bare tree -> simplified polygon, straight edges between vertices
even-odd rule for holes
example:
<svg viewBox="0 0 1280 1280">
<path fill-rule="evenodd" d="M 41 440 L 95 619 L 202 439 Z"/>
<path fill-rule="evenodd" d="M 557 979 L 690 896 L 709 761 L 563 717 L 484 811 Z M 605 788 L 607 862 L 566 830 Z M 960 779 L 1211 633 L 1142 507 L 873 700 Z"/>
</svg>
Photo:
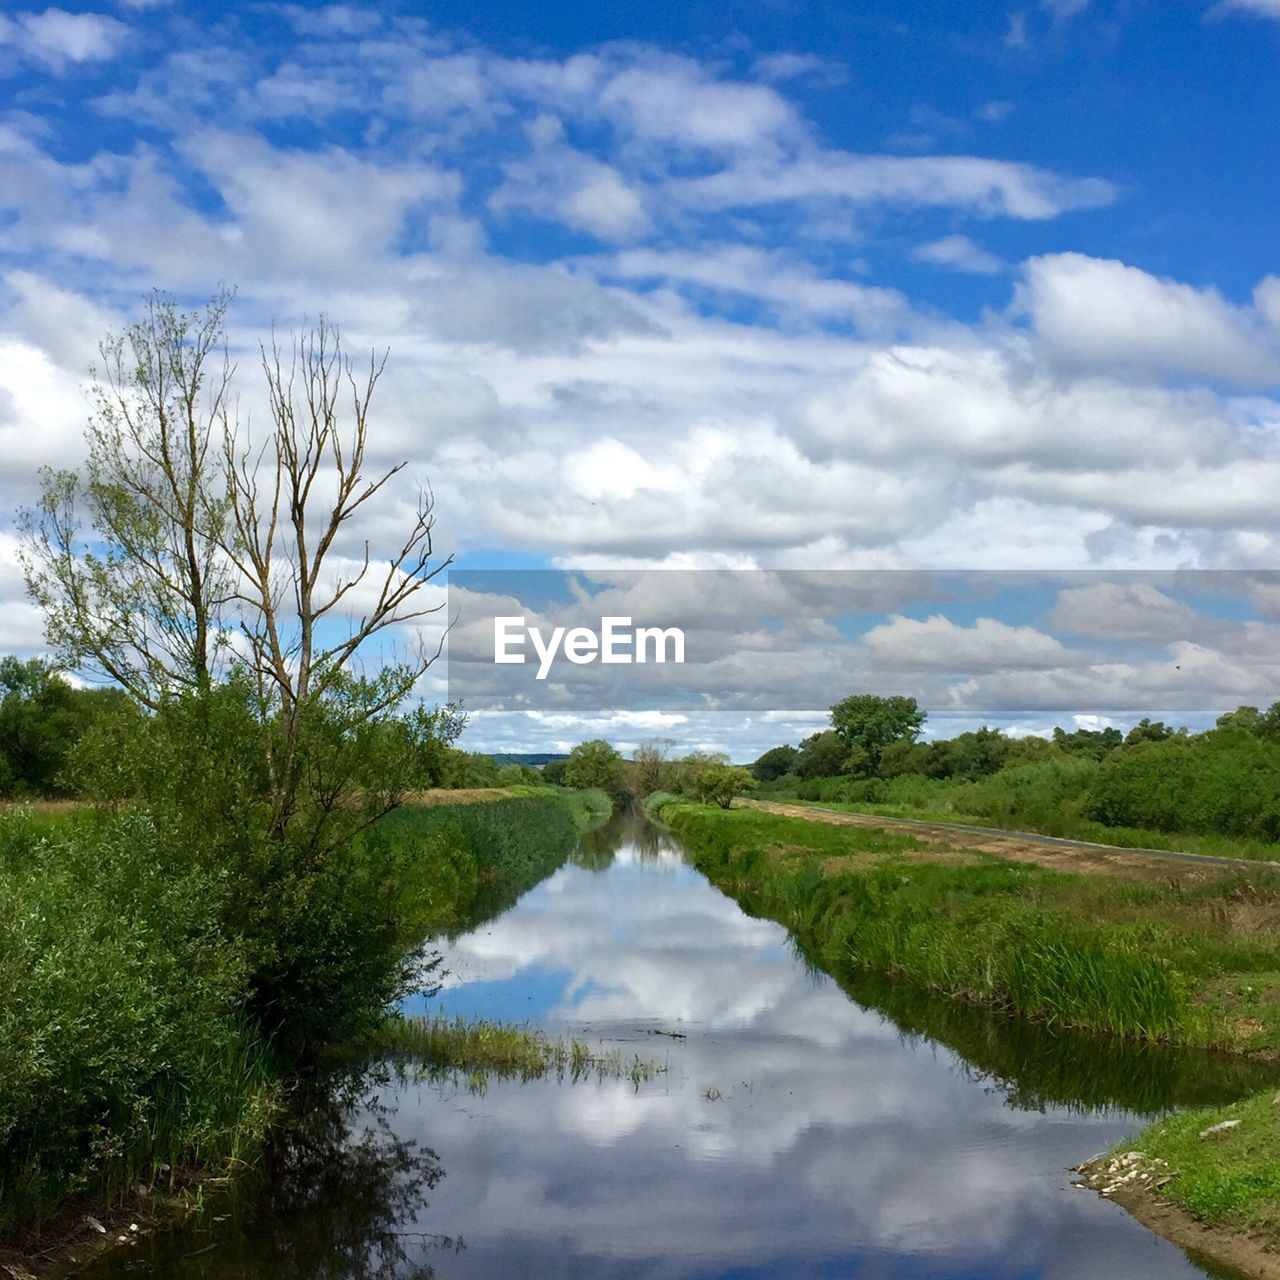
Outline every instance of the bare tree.
<svg viewBox="0 0 1280 1280">
<path fill-rule="evenodd" d="M 282 821 L 290 814 L 299 778 L 292 764 L 300 716 L 313 699 L 322 699 L 350 675 L 352 664 L 366 643 L 389 627 L 415 623 L 445 607 L 424 604 L 419 593 L 452 562 L 450 556 L 432 565 L 434 516 L 431 492 L 422 490 L 404 536 L 385 562 L 375 565 L 367 538 L 355 551 L 356 567 L 346 573 L 327 571 L 339 555 L 343 528 L 405 468 L 403 462 L 366 478 L 369 407 L 387 358 L 374 355 L 358 377 L 342 349 L 339 330 L 323 319 L 314 329 L 292 340 L 286 352 L 275 340 L 261 357 L 272 417 L 269 432 L 259 447 L 229 426 L 223 438 L 231 533 L 225 544 L 239 575 L 240 624 L 265 702 L 278 706 L 284 731 L 274 765 Z M 440 651 L 443 636 L 433 650 L 420 641 L 399 662 L 383 665 L 378 682 L 365 686 L 356 719 L 370 721 L 401 702 Z M 343 602 L 362 600 L 361 608 L 342 611 Z"/>
<path fill-rule="evenodd" d="M 232 570 L 224 549 L 227 503 L 216 482 L 219 443 L 226 427 L 232 370 L 223 341 L 223 322 L 232 294 L 221 289 L 201 314 L 184 313 L 171 301 L 153 296 L 143 321 L 100 344 L 101 366 L 93 371 L 95 410 L 87 427 L 88 460 L 83 474 L 47 468 L 40 503 L 22 516 L 22 562 L 29 592 L 46 614 L 48 638 L 68 665 L 87 667 L 116 682 L 152 710 L 168 694 L 208 687 L 216 675 L 225 640 L 220 618 L 233 593 Z"/>
</svg>

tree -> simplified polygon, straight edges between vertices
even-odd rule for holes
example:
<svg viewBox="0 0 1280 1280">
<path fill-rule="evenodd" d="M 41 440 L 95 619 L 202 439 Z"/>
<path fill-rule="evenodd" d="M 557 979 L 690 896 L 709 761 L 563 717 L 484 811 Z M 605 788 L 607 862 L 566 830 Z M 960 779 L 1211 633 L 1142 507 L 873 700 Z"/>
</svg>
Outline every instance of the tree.
<svg viewBox="0 0 1280 1280">
<path fill-rule="evenodd" d="M 724 809 L 730 808 L 735 797 L 755 789 L 757 783 L 749 769 L 722 763 L 706 765 L 694 776 L 692 786 L 693 796 L 702 803 L 715 804 Z"/>
<path fill-rule="evenodd" d="M 634 753 L 629 769 L 630 789 L 635 796 L 641 799 L 656 792 L 672 790 L 675 765 L 671 758 L 671 750 L 677 745 L 671 738 L 655 738 L 640 745 Z"/>
<path fill-rule="evenodd" d="M 166 695 L 209 688 L 229 639 L 221 619 L 235 587 L 225 547 L 227 496 L 216 462 L 228 424 L 232 373 L 222 334 L 230 293 L 220 290 L 202 313 L 184 313 L 171 301 L 153 296 L 144 320 L 100 344 L 101 366 L 93 370 L 95 409 L 86 432 L 88 455 L 83 473 L 46 468 L 38 507 L 19 516 L 24 538 L 21 559 L 29 592 L 45 614 L 47 636 L 65 667 L 93 669 L 118 684 L 144 706 L 154 710 Z"/>
<path fill-rule="evenodd" d="M 849 747 L 835 730 L 825 730 L 801 740 L 794 771 L 804 780 L 837 776 L 843 772 L 849 757 Z"/>
<path fill-rule="evenodd" d="M 771 749 L 762 754 L 751 767 L 754 777 L 760 782 L 769 782 L 795 770 L 799 757 L 799 752 L 794 746 L 783 745 Z"/>
<path fill-rule="evenodd" d="M 864 694 L 849 696 L 831 708 L 832 725 L 848 751 L 850 771 L 863 776 L 877 776 L 884 749 L 891 743 L 902 741 L 914 742 L 924 725 L 926 714 L 912 697 Z"/>
<path fill-rule="evenodd" d="M 379 563 L 368 540 L 351 548 L 344 540 L 351 523 L 405 466 L 402 462 L 367 477 L 369 409 L 387 357 L 374 354 L 360 374 L 343 352 L 339 330 L 326 320 L 284 346 L 274 340 L 260 352 L 270 423 L 259 441 L 238 423 L 233 412 L 233 368 L 225 350 L 224 322 L 231 295 L 223 290 L 198 314 L 181 312 L 173 301 L 154 296 L 142 321 L 102 344 L 86 472 L 48 471 L 38 507 L 24 515 L 24 567 L 30 592 L 45 613 L 48 635 L 64 662 L 99 669 L 152 712 L 173 696 L 205 691 L 234 669 L 252 684 L 269 786 L 272 831 L 280 834 L 302 817 L 314 844 L 329 825 L 342 832 L 374 820 L 400 802 L 401 793 L 360 780 L 356 751 L 317 750 L 307 736 L 367 746 L 378 725 L 394 717 L 440 649 L 417 643 L 368 675 L 357 667 L 372 640 L 394 627 L 411 627 L 444 605 L 421 605 L 421 592 L 452 560 L 433 560 L 434 504 L 424 489 L 403 531 Z M 431 729 L 461 729 L 420 721 L 415 732 L 425 741 Z"/>
<path fill-rule="evenodd" d="M 132 707 L 118 689 L 75 689 L 52 665 L 38 658 L 24 662 L 9 655 L 0 661 L 0 794 L 49 796 L 72 793 L 74 785 L 66 770 L 70 755 L 82 736 L 105 716 L 125 716 L 133 724 Z"/>
<path fill-rule="evenodd" d="M 296 1044 L 351 1034 L 403 987 L 422 937 L 407 936 L 414 909 L 402 890 L 404 848 L 376 824 L 416 788 L 446 769 L 463 719 L 458 709 L 405 708 L 414 685 L 440 649 L 404 639 L 395 654 L 371 653 L 371 643 L 403 627 L 410 634 L 437 607 L 420 593 L 450 562 L 433 558 L 433 502 L 425 489 L 384 555 L 351 536 L 351 526 L 406 464 L 367 473 L 371 401 L 387 357 L 374 355 L 358 376 L 330 322 L 260 353 L 270 418 L 257 440 L 237 422 L 223 326 L 229 295 L 222 293 L 196 316 L 157 296 L 140 323 L 105 343 L 84 473 L 47 472 L 41 502 L 24 517 L 23 569 L 61 658 L 102 670 L 146 710 L 132 733 L 86 733 L 76 765 L 98 794 L 144 802 L 169 845 L 208 868 L 225 890 L 219 920 L 244 957 L 249 1006 L 264 1025 Z"/>
<path fill-rule="evenodd" d="M 1130 746 L 1143 742 L 1156 742 L 1163 741 L 1175 735 L 1173 728 L 1161 721 L 1153 721 L 1145 717 L 1131 728 L 1124 738 L 1124 745 Z"/>
<path fill-rule="evenodd" d="M 620 795 L 624 789 L 625 767 L 621 755 L 606 740 L 596 739 L 577 745 L 571 751 L 563 773 L 564 785 L 577 789 L 599 789 L 614 795 Z"/>
<path fill-rule="evenodd" d="M 1069 733 L 1060 727 L 1054 727 L 1052 738 L 1054 744 L 1061 750 L 1070 754 L 1085 755 L 1100 761 L 1112 751 L 1123 745 L 1124 738 L 1119 730 L 1110 725 L 1100 730 L 1078 729 Z"/>
</svg>

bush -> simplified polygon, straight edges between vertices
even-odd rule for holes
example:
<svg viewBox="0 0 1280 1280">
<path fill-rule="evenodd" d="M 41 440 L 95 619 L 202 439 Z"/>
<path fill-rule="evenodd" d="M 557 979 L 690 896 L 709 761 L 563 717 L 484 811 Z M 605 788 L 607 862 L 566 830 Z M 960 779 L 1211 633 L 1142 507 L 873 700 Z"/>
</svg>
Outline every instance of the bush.
<svg viewBox="0 0 1280 1280">
<path fill-rule="evenodd" d="M 1053 835 L 1071 835 L 1080 818 L 1085 796 L 1100 765 L 1089 755 L 1066 756 L 1060 754 L 1044 758 L 1039 762 L 1008 767 L 983 780 L 956 788 L 952 796 L 952 805 L 956 811 L 981 817 L 998 826 L 1022 826 Z"/>
<path fill-rule="evenodd" d="M 692 779 L 691 794 L 702 803 L 712 803 L 726 809 L 730 807 L 735 797 L 755 789 L 756 781 L 750 771 L 741 767 L 717 763 L 699 770 Z"/>
<path fill-rule="evenodd" d="M 0 1010 L 0 1228 L 5 1231 L 48 1202 L 84 1189 L 95 1179 L 151 1178 L 162 1162 L 177 1170 L 196 1153 L 213 1163 L 260 1141 L 274 1093 L 263 1043 L 242 1014 L 248 976 L 242 951 L 218 924 L 228 901 L 227 884 L 145 813 L 129 813 L 43 831 L 21 813 L 0 818 L 0 979 L 6 994 Z"/>
<path fill-rule="evenodd" d="M 1107 825 L 1139 827 L 1164 832 L 1245 836 L 1270 841 L 1280 840 L 1280 747 L 1267 741 L 1215 734 L 1193 739 L 1174 737 L 1163 741 L 1147 742 L 1112 753 L 1099 769 L 1089 789 L 1085 808 L 1089 816 Z"/>
</svg>

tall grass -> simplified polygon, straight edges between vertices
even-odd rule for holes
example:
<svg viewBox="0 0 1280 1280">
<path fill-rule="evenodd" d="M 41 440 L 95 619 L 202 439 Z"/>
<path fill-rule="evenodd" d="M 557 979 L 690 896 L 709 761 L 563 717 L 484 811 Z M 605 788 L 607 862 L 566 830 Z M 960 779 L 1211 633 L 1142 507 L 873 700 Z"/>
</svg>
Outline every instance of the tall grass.
<svg viewBox="0 0 1280 1280">
<path fill-rule="evenodd" d="M 998 1008 L 1046 1023 L 1149 1040 L 1252 1048 L 1280 1057 L 1280 1021 L 1268 992 L 1280 994 L 1280 885 L 1230 876 L 1196 886 L 1069 875 L 974 854 L 968 865 L 931 864 L 929 846 L 898 835 L 896 846 L 881 833 L 747 811 L 724 813 L 697 806 L 668 804 L 661 812 L 676 834 L 694 850 L 699 867 L 751 909 L 786 924 L 821 965 L 838 975 L 863 970 L 889 974 L 954 999 Z"/>
<path fill-rule="evenodd" d="M 636 1055 L 626 1056 L 619 1050 L 597 1053 L 583 1040 L 549 1036 L 533 1028 L 485 1020 L 470 1021 L 441 1014 L 427 1017 L 389 1019 L 377 1033 L 352 1047 L 363 1057 L 395 1056 L 413 1061 L 433 1077 L 464 1078 L 469 1085 L 483 1087 L 490 1075 L 527 1081 L 549 1075 L 576 1081 L 588 1078 L 626 1078 L 637 1084 L 651 1079 L 666 1068 Z"/>
</svg>

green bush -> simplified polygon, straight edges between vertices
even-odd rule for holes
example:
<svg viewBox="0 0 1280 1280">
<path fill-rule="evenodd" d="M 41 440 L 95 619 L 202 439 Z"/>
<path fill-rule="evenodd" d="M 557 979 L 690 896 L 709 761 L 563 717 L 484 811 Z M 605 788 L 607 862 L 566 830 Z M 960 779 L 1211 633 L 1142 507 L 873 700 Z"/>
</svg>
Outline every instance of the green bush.
<svg viewBox="0 0 1280 1280">
<path fill-rule="evenodd" d="M 1138 827 L 1165 832 L 1243 836 L 1269 841 L 1280 840 L 1280 745 L 1239 736 L 1217 740 L 1217 734 L 1198 738 L 1176 738 L 1142 744 L 1114 752 L 1101 765 L 1088 790 L 1085 810 L 1092 819 L 1109 825 Z"/>
<path fill-rule="evenodd" d="M 271 1113 L 275 1089 L 262 1041 L 243 1016 L 247 974 L 242 950 L 219 926 L 228 895 L 225 880 L 188 854 L 149 814 L 127 813 L 47 830 L 20 814 L 0 817 L 0 984 L 6 993 L 0 1014 L 0 1230 L 9 1230 L 42 1206 L 94 1184 L 152 1177 L 162 1163 L 176 1170 L 195 1159 L 213 1163 L 255 1146 Z"/>
<path fill-rule="evenodd" d="M 998 826 L 1025 827 L 1052 835 L 1071 835 L 1079 822 L 1088 790 L 1100 766 L 1090 755 L 1082 754 L 1077 756 L 1053 755 L 1033 763 L 1012 766 L 979 781 L 958 787 L 952 792 L 951 805 L 956 811 L 980 817 Z"/>
</svg>

